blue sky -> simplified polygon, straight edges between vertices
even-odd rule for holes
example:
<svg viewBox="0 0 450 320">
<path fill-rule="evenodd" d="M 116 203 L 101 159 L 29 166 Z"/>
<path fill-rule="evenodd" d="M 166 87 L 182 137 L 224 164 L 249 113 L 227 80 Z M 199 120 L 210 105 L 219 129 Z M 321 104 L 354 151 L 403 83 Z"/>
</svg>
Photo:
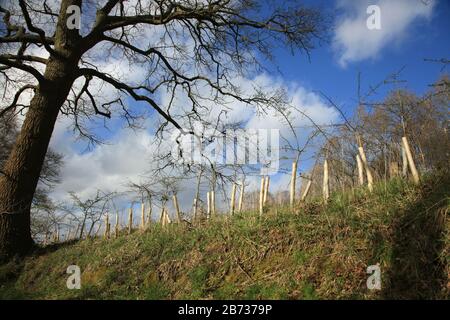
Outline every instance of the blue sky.
<svg viewBox="0 0 450 320">
<path fill-rule="evenodd" d="M 338 121 L 336 112 L 317 96 L 317 92 L 323 92 L 341 106 L 347 115 L 352 115 L 357 103 L 357 74 L 361 71 L 362 93 L 366 91 L 369 85 L 375 85 L 388 75 L 404 67 L 401 77 L 408 83 L 400 85 L 420 94 L 430 89 L 428 85 L 437 80 L 442 73 L 442 65 L 423 61 L 425 58 L 436 59 L 449 58 L 450 44 L 448 33 L 450 29 L 450 0 L 372 0 L 347 0 L 325 1 L 306 1 L 319 7 L 327 14 L 333 17 L 328 35 L 328 40 L 310 52 L 310 62 L 306 55 L 297 53 L 293 56 L 284 47 L 274 50 L 275 64 L 281 72 L 263 75 L 258 81 L 270 86 L 271 82 L 293 88 L 291 93 L 294 100 L 303 105 L 319 121 Z M 52 147 L 65 154 L 66 164 L 62 171 L 62 183 L 55 191 L 55 197 L 62 200 L 68 191 L 74 191 L 86 197 L 94 193 L 96 189 L 124 190 L 127 182 L 138 180 L 149 165 L 148 158 L 154 150 L 152 146 L 152 128 L 137 132 L 119 129 L 123 123 L 117 122 L 110 126 L 113 131 L 107 132 L 103 129 L 95 130 L 109 140 L 109 145 L 95 147 L 92 151 L 85 151 L 86 144 L 73 141 L 71 132 L 67 131 L 68 123 L 63 119 L 57 124 L 52 141 Z M 367 16 L 366 9 L 369 4 L 378 4 L 381 9 L 381 30 L 367 30 L 365 23 Z M 184 187 L 187 193 L 178 197 L 181 205 L 186 211 L 192 200 L 192 181 Z M 274 190 L 278 188 L 285 189 L 289 181 L 289 175 L 278 175 L 270 185 Z M 248 122 L 269 128 L 275 126 L 272 119 L 259 119 L 252 117 Z M 105 67 L 119 70 L 124 66 L 106 62 Z M 301 171 L 306 171 L 312 162 L 308 161 L 300 166 Z M 235 112 L 239 115 L 245 113 L 240 109 Z M 387 91 L 380 91 L 380 99 Z M 127 75 L 134 74 L 125 68 Z M 151 122 L 158 118 L 152 117 Z M 389 86 L 384 89 L 393 89 Z M 259 181 L 255 180 L 256 187 Z"/>
<path fill-rule="evenodd" d="M 315 49 L 311 50 L 309 60 L 305 53 L 297 52 L 293 54 L 285 48 L 279 47 L 274 51 L 275 61 L 267 65 L 270 69 L 279 71 L 279 75 L 286 83 L 294 82 L 312 92 L 322 92 L 331 98 L 349 114 L 354 111 L 357 101 L 357 75 L 361 72 L 361 88 L 362 94 L 368 90 L 368 86 L 376 84 L 392 73 L 402 69 L 401 78 L 408 82 L 397 85 L 421 94 L 429 89 L 428 85 L 436 81 L 442 73 L 442 65 L 424 61 L 425 58 L 432 59 L 439 59 L 447 57 L 450 51 L 450 44 L 448 32 L 450 28 L 450 1 L 444 0 L 431 0 L 429 5 L 433 4 L 431 15 L 427 18 L 416 17 L 409 23 L 404 22 L 405 28 L 401 32 L 383 25 L 383 6 L 381 13 L 382 28 L 385 33 L 396 34 L 394 38 L 381 47 L 380 51 L 371 57 L 349 62 L 343 67 L 339 62 L 339 52 L 334 48 L 335 42 L 334 36 L 340 21 L 355 14 L 355 0 L 338 0 L 334 1 L 326 0 L 313 1 L 309 0 L 304 2 L 318 8 L 327 15 L 332 17 L 331 28 L 327 33 L 328 40 L 319 42 Z M 419 0 L 388 0 L 384 3 L 397 2 L 419 6 L 426 6 Z M 366 4 L 376 4 L 384 1 L 358 0 L 360 4 L 356 10 L 362 10 L 366 8 Z M 114 137 L 114 131 L 99 130 L 105 139 Z M 376 98 L 381 98 L 392 86 L 386 86 L 379 90 L 381 94 Z M 119 121 L 114 125 L 110 125 L 111 128 L 118 128 L 123 124 Z M 129 103 L 139 105 L 130 98 Z M 141 102 L 140 106 L 145 109 L 145 104 Z M 373 30 L 374 35 L 379 31 Z M 84 148 L 80 144 L 80 151 Z M 363 12 L 364 17 L 368 16 Z"/>
<path fill-rule="evenodd" d="M 379 53 L 370 58 L 349 63 L 344 67 L 339 64 L 338 55 L 333 48 L 333 39 L 310 52 L 310 61 L 303 55 L 297 54 L 293 56 L 281 47 L 276 52 L 277 64 L 283 76 L 287 80 L 300 82 L 304 86 L 313 91 L 322 91 L 344 106 L 345 111 L 351 114 L 357 101 L 357 74 L 361 71 L 361 83 L 363 92 L 367 90 L 368 85 L 374 85 L 382 80 L 388 75 L 404 67 L 400 77 L 408 82 L 400 85 L 420 94 L 429 89 L 428 85 L 437 80 L 441 73 L 442 65 L 423 61 L 424 58 L 435 59 L 448 58 L 450 51 L 449 33 L 450 29 L 450 1 L 442 0 L 436 2 L 430 19 L 414 19 L 395 40 L 386 44 Z M 319 5 L 327 12 L 334 13 L 336 5 L 330 5 L 331 1 L 320 1 Z M 340 10 L 337 19 L 349 13 L 345 11 Z M 381 20 L 383 29 L 383 11 L 381 11 Z M 421 0 L 411 0 L 410 4 Z M 379 1 L 370 1 L 371 4 Z M 331 31 L 331 39 L 333 36 L 333 31 Z"/>
</svg>

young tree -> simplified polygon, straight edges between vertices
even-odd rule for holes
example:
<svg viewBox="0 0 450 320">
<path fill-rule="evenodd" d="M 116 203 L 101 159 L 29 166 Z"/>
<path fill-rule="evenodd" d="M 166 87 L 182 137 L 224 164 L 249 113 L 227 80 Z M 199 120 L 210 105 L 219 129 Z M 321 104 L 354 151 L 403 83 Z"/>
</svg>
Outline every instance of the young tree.
<svg viewBox="0 0 450 320">
<path fill-rule="evenodd" d="M 236 77 L 257 64 L 262 56 L 270 58 L 272 47 L 281 44 L 292 49 L 310 50 L 321 29 L 322 20 L 318 12 L 294 3 L 280 4 L 270 1 L 236 0 L 138 0 L 130 1 L 116 0 L 100 1 L 64 0 L 54 2 L 26 0 L 5 0 L 0 7 L 2 22 L 0 26 L 0 67 L 3 95 L 13 97 L 11 104 L 0 106 L 0 117 L 8 110 L 27 108 L 26 118 L 13 148 L 4 164 L 0 178 L 0 256 L 5 257 L 26 252 L 32 245 L 30 230 L 30 208 L 55 122 L 60 113 L 71 115 L 80 134 L 92 138 L 84 129 L 81 118 L 96 115 L 110 119 L 114 111 L 120 112 L 129 121 L 134 120 L 131 108 L 124 98 L 133 99 L 147 105 L 163 118 L 163 127 L 169 124 L 181 129 L 180 123 L 183 118 L 200 119 L 210 112 L 204 101 L 213 101 L 214 106 L 223 106 L 233 100 L 260 108 L 281 103 L 277 95 L 256 90 L 255 94 L 247 95 L 234 83 Z M 93 56 L 107 56 L 114 55 L 138 64 L 148 72 L 148 79 L 143 83 L 135 84 L 124 79 L 115 78 L 95 66 Z M 158 101 L 158 94 L 162 91 L 170 92 L 173 97 L 182 96 L 189 101 L 190 106 L 173 116 L 170 111 L 173 99 L 165 103 Z M 117 96 L 111 101 L 100 101 L 92 94 L 91 86 L 96 80 L 117 90 Z M 82 29 L 75 28 L 77 8 L 81 8 L 83 13 Z M 24 91 L 33 95 L 29 103 L 18 104 Z M 199 87 L 207 88 L 208 94 L 200 94 Z"/>
<path fill-rule="evenodd" d="M 114 193 L 105 193 L 98 190 L 95 196 L 86 200 L 82 200 L 79 196 L 72 192 L 70 193 L 73 203 L 73 208 L 67 209 L 68 215 L 72 216 L 72 220 L 80 226 L 78 235 L 81 240 L 84 236 L 89 237 L 93 236 L 94 226 L 101 221 L 106 213 L 109 205 L 115 195 Z"/>
</svg>

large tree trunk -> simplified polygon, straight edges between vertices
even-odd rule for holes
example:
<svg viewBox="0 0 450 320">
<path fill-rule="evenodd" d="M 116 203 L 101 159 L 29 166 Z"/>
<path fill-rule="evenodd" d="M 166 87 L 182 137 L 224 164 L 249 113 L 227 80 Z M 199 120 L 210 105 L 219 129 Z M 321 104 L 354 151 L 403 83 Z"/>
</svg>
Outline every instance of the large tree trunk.
<svg viewBox="0 0 450 320">
<path fill-rule="evenodd" d="M 50 140 L 59 111 L 67 97 L 74 80 L 77 67 L 78 57 L 72 54 L 79 38 L 78 30 L 68 30 L 66 25 L 67 7 L 72 4 L 81 5 L 81 0 L 63 0 L 61 4 L 59 19 L 56 30 L 54 50 L 62 57 L 50 57 L 44 75 L 45 81 L 40 83 L 30 103 L 21 131 L 11 152 L 3 167 L 4 175 L 0 175 L 0 261 L 14 256 L 26 253 L 33 244 L 30 229 L 30 208 Z"/>
<path fill-rule="evenodd" d="M 51 62 L 47 68 L 46 77 L 50 80 L 48 84 L 42 85 L 37 89 L 32 100 L 20 133 L 12 150 L 3 168 L 4 175 L 0 177 L 0 259 L 14 255 L 26 253 L 30 249 L 32 242 L 30 231 L 30 212 L 31 204 L 38 181 L 49 143 L 59 111 L 69 92 L 72 82 L 72 77 L 68 77 L 61 62 Z"/>
</svg>

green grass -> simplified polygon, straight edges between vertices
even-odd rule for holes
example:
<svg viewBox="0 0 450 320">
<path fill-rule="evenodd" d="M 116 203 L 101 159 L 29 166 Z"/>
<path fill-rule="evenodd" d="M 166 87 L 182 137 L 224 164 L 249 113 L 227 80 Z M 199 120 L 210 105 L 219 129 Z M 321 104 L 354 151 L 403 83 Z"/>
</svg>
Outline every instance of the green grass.
<svg viewBox="0 0 450 320">
<path fill-rule="evenodd" d="M 171 225 L 164 229 L 155 224 L 144 233 L 138 231 L 112 240 L 85 240 L 43 248 L 20 261 L 16 260 L 0 267 L 0 299 L 374 299 L 397 298 L 448 299 L 449 295 L 448 281 L 450 244 L 448 211 L 449 205 L 449 177 L 443 173 L 424 178 L 420 186 L 414 186 L 399 179 L 376 185 L 372 194 L 363 188 L 350 192 L 333 194 L 325 207 L 319 200 L 300 205 L 292 212 L 288 207 L 269 208 L 265 217 L 249 211 L 229 218 L 218 217 L 209 223 L 191 228 L 185 225 Z M 366 266 L 380 263 L 382 275 L 382 291 L 369 291 L 366 287 Z M 68 290 L 66 268 L 74 263 L 81 268 L 81 290 Z"/>
</svg>

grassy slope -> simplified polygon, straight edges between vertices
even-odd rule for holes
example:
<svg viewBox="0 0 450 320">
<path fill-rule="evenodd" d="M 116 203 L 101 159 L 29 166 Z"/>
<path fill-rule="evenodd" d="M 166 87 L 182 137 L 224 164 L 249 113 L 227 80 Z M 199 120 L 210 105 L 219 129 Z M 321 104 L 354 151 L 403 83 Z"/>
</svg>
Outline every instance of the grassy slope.
<svg viewBox="0 0 450 320">
<path fill-rule="evenodd" d="M 22 261 L 0 266 L 0 298 L 23 298 L 56 299 L 80 298 L 121 299 L 197 299 L 201 298 L 214 299 L 308 299 L 347 298 L 368 299 L 393 298 L 449 298 L 449 250 L 450 246 L 448 210 L 449 179 L 447 174 L 427 178 L 420 187 L 414 187 L 399 180 L 378 185 L 372 195 L 363 190 L 333 196 L 328 206 L 312 203 L 298 209 L 299 214 L 293 214 L 285 208 L 272 208 L 262 219 L 249 212 L 228 220 L 220 218 L 209 224 L 191 230 L 187 226 L 173 225 L 163 231 L 157 224 L 145 233 L 139 232 L 113 240 L 88 240 L 45 248 Z M 382 290 L 374 292 L 366 289 L 366 266 L 380 263 L 382 275 Z M 66 286 L 66 267 L 72 264 L 80 265 L 82 272 L 82 290 L 68 290 Z"/>
</svg>

